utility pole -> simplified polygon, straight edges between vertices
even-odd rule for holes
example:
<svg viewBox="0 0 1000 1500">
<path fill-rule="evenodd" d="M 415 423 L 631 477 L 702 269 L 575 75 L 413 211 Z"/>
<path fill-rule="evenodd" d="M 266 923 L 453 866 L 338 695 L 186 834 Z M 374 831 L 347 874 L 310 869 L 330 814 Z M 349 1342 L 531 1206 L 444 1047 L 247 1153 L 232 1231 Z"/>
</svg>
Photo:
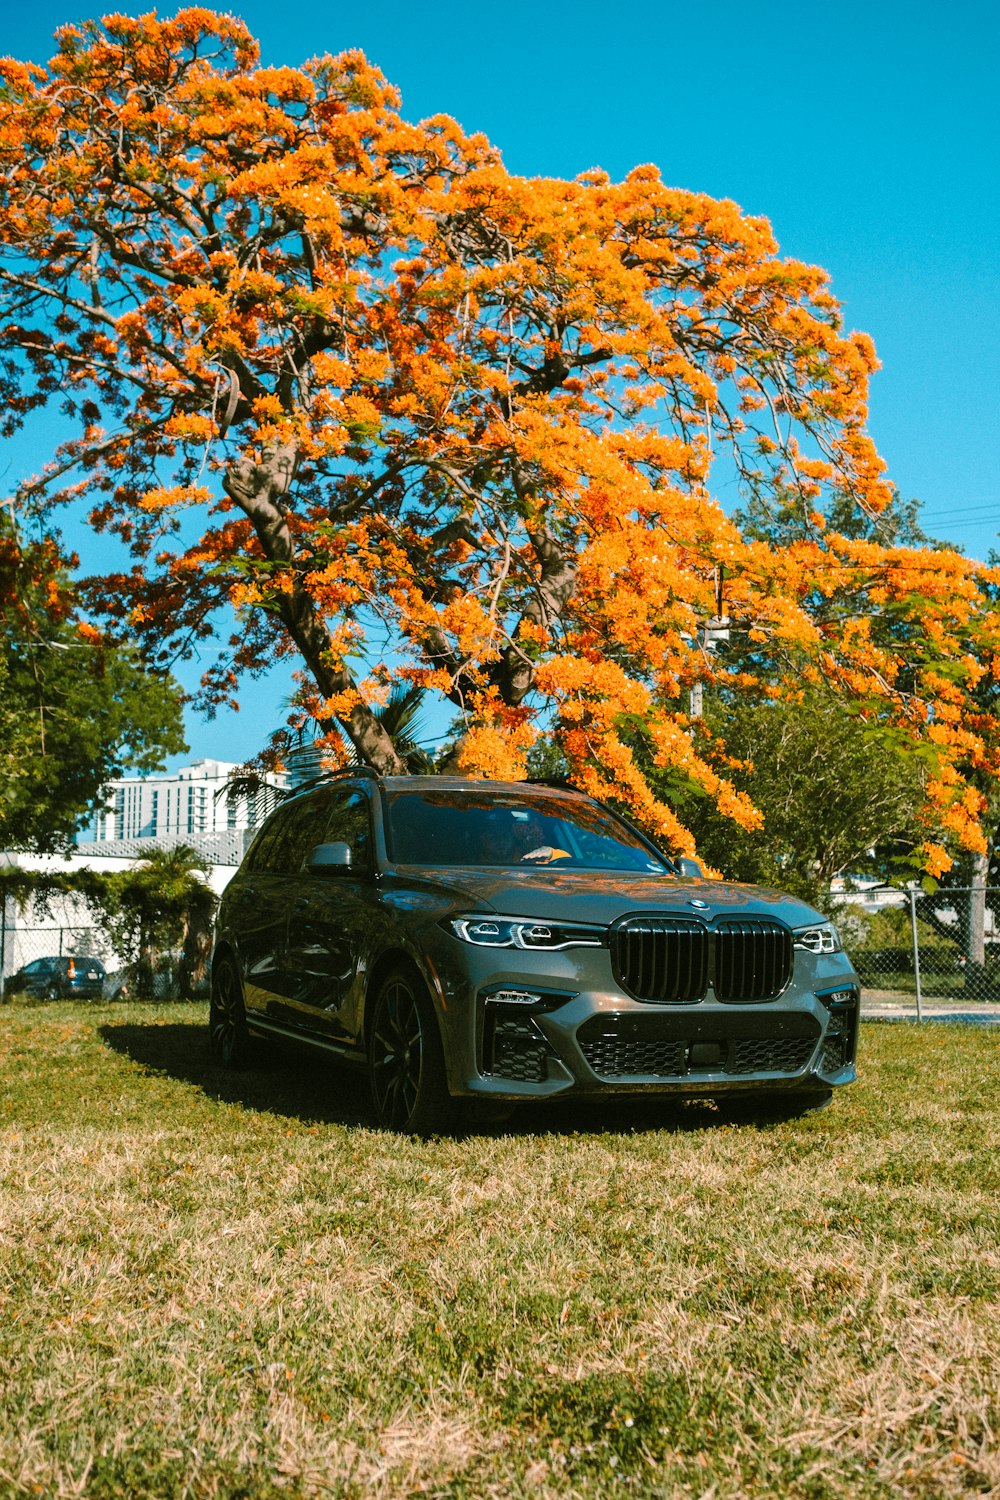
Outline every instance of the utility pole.
<svg viewBox="0 0 1000 1500">
<path fill-rule="evenodd" d="M 723 600 L 724 569 L 718 565 L 715 570 L 715 597 L 716 611 L 714 615 L 698 623 L 694 637 L 694 644 L 707 656 L 714 655 L 720 644 L 728 641 L 730 637 L 730 618 L 724 613 Z M 703 713 L 703 683 L 699 680 L 691 685 L 689 700 L 689 712 L 692 719 L 701 717 Z"/>
<path fill-rule="evenodd" d="M 6 998 L 5 989 L 6 976 L 7 902 L 7 895 L 6 890 L 0 889 L 0 1004 L 4 1003 Z"/>
</svg>

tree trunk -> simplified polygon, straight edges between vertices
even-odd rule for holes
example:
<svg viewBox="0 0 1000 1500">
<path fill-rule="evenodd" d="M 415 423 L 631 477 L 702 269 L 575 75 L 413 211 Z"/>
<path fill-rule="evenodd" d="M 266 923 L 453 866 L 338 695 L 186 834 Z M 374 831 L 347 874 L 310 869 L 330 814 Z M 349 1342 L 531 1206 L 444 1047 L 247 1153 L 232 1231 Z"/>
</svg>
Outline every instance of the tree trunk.
<svg viewBox="0 0 1000 1500">
<path fill-rule="evenodd" d="M 140 928 L 139 943 L 139 950 L 136 965 L 135 981 L 137 997 L 141 999 L 153 999 L 156 955 L 151 932 L 144 922 Z"/>
<path fill-rule="evenodd" d="M 187 912 L 178 977 L 180 999 L 195 999 L 204 988 L 212 946 L 212 910 L 196 906 Z"/>
<path fill-rule="evenodd" d="M 286 565 L 293 580 L 291 589 L 278 593 L 274 603 L 283 624 L 302 655 L 320 692 L 328 699 L 355 688 L 353 677 L 345 666 L 333 663 L 329 632 L 310 595 L 297 580 L 295 547 L 282 502 L 297 467 L 297 453 L 292 445 L 278 445 L 262 454 L 259 462 L 246 453 L 232 463 L 222 482 L 225 490 L 250 519 L 266 559 Z M 356 749 L 361 760 L 383 774 L 402 775 L 408 773 L 405 759 L 398 754 L 388 733 L 366 704 L 358 703 L 350 713 L 337 721 Z"/>
<path fill-rule="evenodd" d="M 576 586 L 579 564 L 575 550 L 561 546 L 547 526 L 543 524 L 529 536 L 539 565 L 536 597 L 525 606 L 522 620 L 550 631 L 560 618 Z M 534 683 L 534 666 L 530 659 L 518 650 L 516 644 L 504 652 L 492 676 L 506 705 L 518 707 Z"/>
</svg>

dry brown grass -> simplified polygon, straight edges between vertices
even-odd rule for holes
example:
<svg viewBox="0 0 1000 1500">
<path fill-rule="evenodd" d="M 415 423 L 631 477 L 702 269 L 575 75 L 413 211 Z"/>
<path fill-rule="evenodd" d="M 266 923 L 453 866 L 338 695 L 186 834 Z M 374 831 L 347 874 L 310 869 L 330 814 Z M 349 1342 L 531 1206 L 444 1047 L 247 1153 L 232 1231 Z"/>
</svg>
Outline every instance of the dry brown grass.
<svg viewBox="0 0 1000 1500">
<path fill-rule="evenodd" d="M 0 1494 L 57 1496 L 464 1496 L 939 1497 L 1000 1494 L 1000 1218 L 997 1207 L 1000 1032 L 955 1028 L 866 1027 L 861 1082 L 823 1115 L 793 1123 L 730 1127 L 708 1106 L 525 1113 L 513 1131 L 429 1142 L 401 1141 L 370 1128 L 364 1084 L 306 1057 L 227 1077 L 206 1061 L 203 1017 L 196 1007 L 63 1007 L 0 1010 L 3 1090 L 0 1120 Z"/>
</svg>

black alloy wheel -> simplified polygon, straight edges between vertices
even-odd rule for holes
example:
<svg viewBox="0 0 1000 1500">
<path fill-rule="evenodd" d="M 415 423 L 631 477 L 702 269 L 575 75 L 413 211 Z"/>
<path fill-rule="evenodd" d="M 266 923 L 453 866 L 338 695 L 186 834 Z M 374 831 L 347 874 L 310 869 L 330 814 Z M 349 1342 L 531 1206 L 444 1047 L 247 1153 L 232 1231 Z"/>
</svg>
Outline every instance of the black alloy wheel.
<svg viewBox="0 0 1000 1500">
<path fill-rule="evenodd" d="M 240 982 L 234 965 L 230 959 L 222 958 L 213 968 L 209 1016 L 210 1044 L 213 1056 L 227 1068 L 239 1068 L 247 1062 L 250 1048 L 250 1040 Z"/>
<path fill-rule="evenodd" d="M 53 980 L 47 987 L 44 992 L 44 999 L 51 1002 L 58 1001 L 61 997 L 61 993 L 59 984 Z"/>
<path fill-rule="evenodd" d="M 379 988 L 372 1019 L 368 1051 L 372 1098 L 378 1122 L 382 1127 L 402 1133 L 424 1136 L 445 1130 L 452 1114 L 452 1103 L 446 1088 L 444 1061 L 439 1032 L 429 997 L 417 978 L 402 969 L 391 972 Z"/>
</svg>

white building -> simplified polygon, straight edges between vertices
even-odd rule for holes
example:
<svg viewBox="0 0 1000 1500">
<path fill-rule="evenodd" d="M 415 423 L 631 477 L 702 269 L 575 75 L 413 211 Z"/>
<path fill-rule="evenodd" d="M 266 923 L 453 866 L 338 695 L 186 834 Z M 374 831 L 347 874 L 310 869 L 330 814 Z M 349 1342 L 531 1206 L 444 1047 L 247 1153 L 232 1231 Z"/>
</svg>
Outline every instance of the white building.
<svg viewBox="0 0 1000 1500">
<path fill-rule="evenodd" d="M 95 818 L 90 839 L 79 840 L 67 853 L 44 856 L 15 851 L 0 851 L 0 866 L 41 872 L 56 871 L 68 873 L 85 868 L 106 873 L 125 871 L 154 850 L 190 846 L 207 864 L 207 881 L 218 896 L 232 878 L 255 831 L 277 804 L 286 778 L 269 774 L 258 792 L 233 798 L 227 795 L 228 779 L 236 764 L 201 758 L 172 775 L 121 778 L 109 784 L 104 793 L 105 808 Z M 22 905 L 0 894 L 0 994 L 3 980 L 34 958 L 72 953 L 94 955 L 112 967 L 116 962 L 109 943 L 82 897 L 54 892 L 48 899 L 30 898 Z"/>
<path fill-rule="evenodd" d="M 172 837 L 183 840 L 199 835 L 251 830 L 257 827 L 276 804 L 275 792 L 284 786 L 284 777 L 268 774 L 260 791 L 235 798 L 227 792 L 230 774 L 237 769 L 236 764 L 202 758 L 170 775 L 122 778 L 111 782 L 105 790 L 105 809 L 97 815 L 93 827 L 94 841 L 101 843 L 126 839 Z"/>
</svg>

